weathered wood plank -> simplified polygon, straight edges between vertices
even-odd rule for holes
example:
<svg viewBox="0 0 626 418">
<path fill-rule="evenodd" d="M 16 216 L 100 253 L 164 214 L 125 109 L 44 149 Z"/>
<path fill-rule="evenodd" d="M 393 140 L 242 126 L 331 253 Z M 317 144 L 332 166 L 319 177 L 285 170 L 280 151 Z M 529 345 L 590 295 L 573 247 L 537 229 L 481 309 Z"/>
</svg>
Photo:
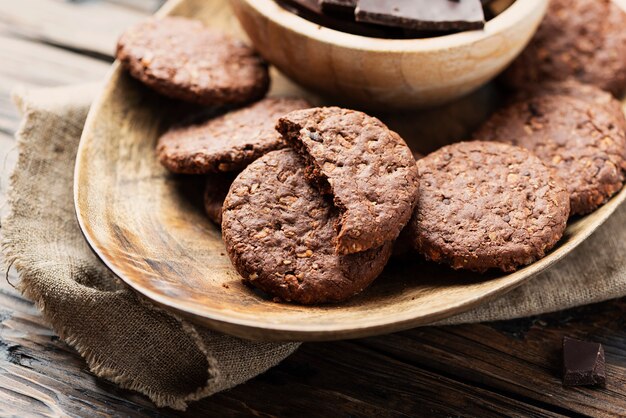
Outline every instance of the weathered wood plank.
<svg viewBox="0 0 626 418">
<path fill-rule="evenodd" d="M 28 40 L 12 38 L 5 33 L 0 33 L 0 131 L 10 134 L 17 128 L 19 119 L 18 113 L 11 101 L 10 94 L 18 85 L 43 87 L 99 81 L 103 79 L 109 69 L 110 64 L 104 61 Z"/>
<path fill-rule="evenodd" d="M 0 1 L 0 29 L 31 39 L 42 41 L 72 49 L 92 52 L 108 56 L 113 56 L 117 39 L 124 30 L 150 13 L 111 3 L 106 3 L 98 1 L 73 2 L 42 0 L 21 0 L 17 1 Z"/>
<path fill-rule="evenodd" d="M 572 411 L 576 413 L 594 416 L 606 415 L 626 416 L 626 362 L 623 357 L 626 346 L 626 337 L 624 313 L 625 301 L 618 301 L 545 316 L 539 319 L 512 321 L 488 325 L 470 325 L 445 328 L 432 328 L 418 329 L 384 338 L 372 338 L 361 341 L 364 346 L 378 351 L 406 363 L 426 368 L 432 372 L 457 379 L 479 387 L 484 387 L 531 404 L 553 407 L 555 411 Z M 591 339 L 604 343 L 607 353 L 609 384 L 606 389 L 583 388 L 567 388 L 562 386 L 560 377 L 561 357 L 561 340 L 564 335 Z M 517 336 L 509 331 L 517 328 Z"/>
<path fill-rule="evenodd" d="M 294 411 L 306 411 L 316 416 L 454 416 L 463 412 L 482 417 L 501 416 L 559 416 L 559 414 L 514 400 L 488 390 L 466 384 L 379 354 L 354 342 L 306 343 L 295 355 L 279 366 L 253 382 L 214 398 L 212 403 L 223 402 L 224 398 L 243 403 L 251 414 L 257 411 L 277 416 L 285 416 Z M 286 399 L 281 402 L 276 402 L 282 394 Z"/>
</svg>

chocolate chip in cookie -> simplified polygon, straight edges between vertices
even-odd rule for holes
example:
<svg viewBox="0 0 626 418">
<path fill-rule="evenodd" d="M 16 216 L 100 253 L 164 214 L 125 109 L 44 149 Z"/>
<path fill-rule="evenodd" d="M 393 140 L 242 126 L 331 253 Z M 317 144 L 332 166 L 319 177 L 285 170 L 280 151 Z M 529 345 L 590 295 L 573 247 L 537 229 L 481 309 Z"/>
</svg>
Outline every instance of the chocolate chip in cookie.
<svg viewBox="0 0 626 418">
<path fill-rule="evenodd" d="M 305 161 L 291 149 L 284 149 L 267 154 L 248 166 L 234 181 L 224 203 L 222 226 L 222 233 L 228 254 L 237 271 L 241 274 L 246 282 L 279 299 L 306 304 L 314 304 L 343 301 L 362 291 L 381 273 L 391 254 L 392 243 L 388 242 L 381 246 L 361 253 L 340 256 L 335 252 L 334 243 L 337 237 L 336 223 L 339 219 L 337 211 L 330 200 L 326 198 L 310 183 L 304 179 Z"/>
<path fill-rule="evenodd" d="M 510 85 L 516 88 L 523 88 L 541 81 L 554 80 L 562 80 L 573 77 L 585 83 L 592 84 L 619 97 L 626 89 L 626 29 L 626 12 L 612 0 L 551 0 L 547 14 L 533 40 L 505 73 L 503 79 Z"/>
<path fill-rule="evenodd" d="M 269 77 L 267 64 L 247 45 L 227 35 L 205 27 L 201 22 L 179 17 L 167 17 L 162 19 L 149 19 L 141 22 L 126 31 L 119 39 L 117 49 L 117 57 L 132 76 L 161 94 L 173 98 L 198 104 L 215 106 L 241 104 L 258 100 L 265 95 L 269 87 Z"/>
<path fill-rule="evenodd" d="M 565 180 L 571 197 L 571 215 L 582 215 L 592 212 L 620 190 L 624 183 L 624 172 L 626 168 L 626 141 L 622 120 L 606 107 L 571 96 L 548 94 L 541 94 L 513 104 L 495 113 L 473 136 L 478 139 L 511 143 L 530 150 Z"/>
<path fill-rule="evenodd" d="M 317 184 L 323 193 L 331 195 L 339 214 L 338 223 L 337 250 L 339 254 L 350 254 L 381 246 L 386 242 L 395 240 L 410 218 L 418 194 L 417 168 L 410 149 L 399 135 L 389 129 L 380 121 L 361 112 L 333 107 L 295 111 L 281 118 L 276 128 L 307 162 L 306 178 Z"/>
<path fill-rule="evenodd" d="M 431 260 L 448 264 L 456 269 L 467 269 L 482 272 L 494 268 L 509 272 L 543 257 L 557 243 L 564 233 L 569 213 L 569 196 L 562 181 L 540 160 L 528 151 L 511 145 L 492 142 L 472 141 L 446 146 L 417 162 L 420 178 L 420 190 L 417 208 L 408 227 L 415 249 Z"/>
<path fill-rule="evenodd" d="M 278 118 L 294 110 L 308 108 L 309 104 L 304 99 L 288 98 L 266 98 L 245 108 L 240 109 L 196 125 L 174 128 L 164 134 L 159 140 L 157 146 L 157 154 L 160 161 L 167 169 L 175 173 L 194 174 L 240 171 L 253 161 L 268 152 L 286 147 L 286 143 L 276 131 L 275 126 Z"/>
</svg>

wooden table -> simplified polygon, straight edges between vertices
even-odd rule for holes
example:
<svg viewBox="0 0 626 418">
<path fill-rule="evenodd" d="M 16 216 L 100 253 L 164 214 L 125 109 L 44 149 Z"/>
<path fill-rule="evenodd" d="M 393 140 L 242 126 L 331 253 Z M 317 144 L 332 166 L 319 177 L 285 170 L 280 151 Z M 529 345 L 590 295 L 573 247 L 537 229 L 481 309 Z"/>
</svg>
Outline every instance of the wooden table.
<svg viewBox="0 0 626 418">
<path fill-rule="evenodd" d="M 247 415 L 270 416 L 426 416 L 626 416 L 626 303 L 624 299 L 543 316 L 489 324 L 422 328 L 387 336 L 344 342 L 306 344 L 282 364 L 261 376 L 232 390 L 193 404 L 185 416 L 226 416 Z M 16 159 L 14 134 L 20 118 L 10 101 L 10 92 L 16 85 L 51 86 L 99 80 L 104 76 L 112 59 L 111 53 L 120 30 L 157 9 L 162 0 L 0 0 L 0 165 L 2 172 L 0 187 L 0 206 L 5 213 L 4 200 L 8 174 Z M 56 336 L 42 318 L 35 306 L 12 288 L 18 279 L 12 269 L 0 286 L 0 416 L 180 416 L 171 410 L 157 410 L 144 396 L 122 390 L 90 373 L 82 359 Z M 605 389 L 563 388 L 560 379 L 560 342 L 564 335 L 594 340 L 605 344 L 610 385 Z"/>
</svg>

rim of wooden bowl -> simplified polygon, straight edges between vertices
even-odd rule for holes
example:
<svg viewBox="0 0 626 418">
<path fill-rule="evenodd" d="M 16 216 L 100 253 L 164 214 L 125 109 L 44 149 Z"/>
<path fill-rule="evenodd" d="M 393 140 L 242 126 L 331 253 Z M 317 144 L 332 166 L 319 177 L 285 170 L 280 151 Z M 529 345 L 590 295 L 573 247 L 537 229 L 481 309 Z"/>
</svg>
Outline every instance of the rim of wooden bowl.
<svg viewBox="0 0 626 418">
<path fill-rule="evenodd" d="M 321 26 L 285 9 L 274 0 L 239 0 L 267 19 L 288 30 L 324 43 L 347 48 L 374 52 L 391 51 L 406 53 L 416 53 L 463 47 L 500 34 L 508 29 L 529 18 L 536 12 L 536 8 L 540 7 L 547 8 L 548 0 L 517 0 L 510 7 L 494 18 L 486 22 L 484 29 L 457 33 L 429 38 L 403 39 L 392 39 L 376 38 L 352 34 Z"/>
</svg>

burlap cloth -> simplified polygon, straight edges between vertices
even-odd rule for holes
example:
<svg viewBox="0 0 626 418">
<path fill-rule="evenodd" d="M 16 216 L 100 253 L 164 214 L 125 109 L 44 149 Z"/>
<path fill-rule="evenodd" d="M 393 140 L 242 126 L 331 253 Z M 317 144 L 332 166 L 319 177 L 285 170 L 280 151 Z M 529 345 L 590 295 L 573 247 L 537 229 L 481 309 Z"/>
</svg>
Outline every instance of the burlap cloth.
<svg viewBox="0 0 626 418">
<path fill-rule="evenodd" d="M 200 328 L 153 306 L 120 283 L 91 252 L 79 229 L 73 206 L 73 173 L 75 154 L 86 115 L 97 86 L 79 87 L 18 92 L 14 98 L 24 117 L 18 133 L 18 162 L 12 177 L 8 200 L 11 211 L 2 224 L 3 246 L 7 263 L 16 267 L 20 277 L 19 288 L 38 304 L 56 332 L 82 355 L 96 375 L 148 395 L 157 405 L 184 409 L 187 403 L 239 384 L 275 365 L 297 349 L 298 343 L 285 344 L 248 342 Z M 570 256 L 555 267 L 500 299 L 469 312 L 444 321 L 449 324 L 509 319 L 558 310 L 626 295 L 626 206 L 622 206 L 608 222 Z"/>
</svg>

